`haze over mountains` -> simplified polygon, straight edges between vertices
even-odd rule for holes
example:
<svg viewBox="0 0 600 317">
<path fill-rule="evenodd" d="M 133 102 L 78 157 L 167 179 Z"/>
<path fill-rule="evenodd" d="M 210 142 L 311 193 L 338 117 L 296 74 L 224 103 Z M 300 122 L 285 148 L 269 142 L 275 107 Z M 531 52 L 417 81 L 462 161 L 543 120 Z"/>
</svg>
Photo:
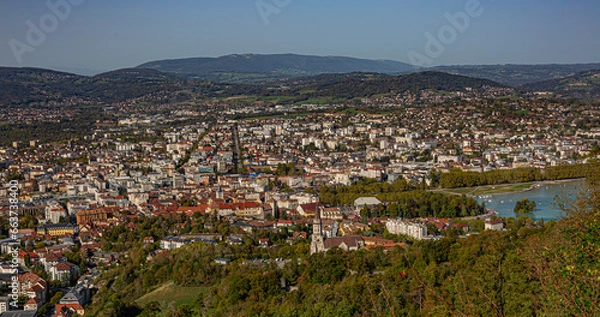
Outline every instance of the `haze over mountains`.
<svg viewBox="0 0 600 317">
<path fill-rule="evenodd" d="M 333 56 L 315 56 L 291 54 L 276 54 L 270 55 L 248 54 L 235 54 L 212 58 L 192 58 L 155 61 L 142 64 L 137 68 L 146 68 L 210 80 L 219 81 L 242 82 L 253 82 L 279 78 L 316 75 L 324 73 L 341 73 L 362 72 L 385 73 L 404 73 L 413 71 L 417 68 L 405 63 L 388 60 L 372 60 Z"/>
<path fill-rule="evenodd" d="M 425 69 L 401 62 L 388 60 L 371 60 L 345 57 L 325 56 L 311 56 L 292 54 L 274 54 L 270 55 L 244 54 L 240 55 L 236 54 L 213 58 L 196 58 L 161 60 L 142 64 L 137 68 L 149 68 L 165 72 L 172 73 L 219 82 L 242 83 L 253 83 L 285 78 L 316 75 L 326 73 L 368 72 L 390 74 L 403 74 L 425 70 Z M 571 76 L 584 71 L 600 69 L 600 63 L 585 64 L 511 65 L 484 65 L 440 66 L 427 69 L 471 77 L 489 79 L 507 85 L 515 87 L 525 84 Z"/>
<path fill-rule="evenodd" d="M 117 70 L 90 77 L 55 71 L 30 68 L 0 68 L 0 105 L 11 105 L 62 100 L 73 98 L 94 102 L 117 102 L 154 93 L 175 94 L 182 91 L 196 96 L 215 97 L 242 95 L 292 95 L 295 102 L 322 97 L 349 99 L 383 94 L 387 95 L 424 89 L 455 91 L 485 86 L 490 87 L 511 87 L 554 92 L 563 96 L 581 99 L 595 99 L 600 97 L 600 70 L 600 64 L 540 65 L 446 66 L 420 70 L 408 64 L 392 61 L 359 59 L 344 57 L 325 57 L 288 54 L 266 55 L 245 54 L 224 56 L 217 58 L 199 58 L 156 61 L 143 64 L 135 68 Z M 286 87 L 274 92 L 271 87 Z"/>
</svg>

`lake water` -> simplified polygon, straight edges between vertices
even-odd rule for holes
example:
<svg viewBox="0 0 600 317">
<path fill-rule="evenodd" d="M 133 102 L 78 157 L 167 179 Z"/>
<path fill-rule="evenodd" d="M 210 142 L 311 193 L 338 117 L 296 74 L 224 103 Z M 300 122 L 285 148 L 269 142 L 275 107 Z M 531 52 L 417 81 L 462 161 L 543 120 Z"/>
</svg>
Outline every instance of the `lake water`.
<svg viewBox="0 0 600 317">
<path fill-rule="evenodd" d="M 523 198 L 527 198 L 536 202 L 536 208 L 533 213 L 528 215 L 535 220 L 543 219 L 546 220 L 559 220 L 562 216 L 562 211 L 558 209 L 556 201 L 557 196 L 558 198 L 566 197 L 570 199 L 575 199 L 582 189 L 586 190 L 586 185 L 584 180 L 575 180 L 556 184 L 540 183 L 536 183 L 536 187 L 532 190 L 524 192 L 502 194 L 488 195 L 484 197 L 478 196 L 474 198 L 480 203 L 485 201 L 486 207 L 497 211 L 501 217 L 515 217 L 514 208 L 517 202 Z"/>
</svg>

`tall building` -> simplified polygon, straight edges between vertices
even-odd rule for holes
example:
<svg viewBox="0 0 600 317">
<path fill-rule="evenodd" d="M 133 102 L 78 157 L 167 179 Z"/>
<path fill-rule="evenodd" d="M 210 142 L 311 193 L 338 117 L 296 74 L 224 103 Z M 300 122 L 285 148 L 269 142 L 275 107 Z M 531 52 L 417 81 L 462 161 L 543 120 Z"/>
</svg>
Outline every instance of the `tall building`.
<svg viewBox="0 0 600 317">
<path fill-rule="evenodd" d="M 401 219 L 397 219 L 393 220 L 386 221 L 386 228 L 390 233 L 395 234 L 403 234 L 409 236 L 418 240 L 424 239 L 427 234 L 427 227 L 423 224 L 412 222 L 406 222 Z"/>
<path fill-rule="evenodd" d="M 67 217 L 67 212 L 63 207 L 62 205 L 55 201 L 53 201 L 46 206 L 45 211 L 45 219 L 50 222 L 53 223 L 59 223 L 61 219 Z"/>
<path fill-rule="evenodd" d="M 311 244 L 310 249 L 312 254 L 325 251 L 323 232 L 323 227 L 320 213 L 321 212 L 317 211 L 314 218 L 313 223 L 313 232 L 311 238 Z"/>
<path fill-rule="evenodd" d="M 218 199 L 222 199 L 224 198 L 224 194 L 221 186 L 219 183 L 216 193 L 216 198 Z"/>
</svg>

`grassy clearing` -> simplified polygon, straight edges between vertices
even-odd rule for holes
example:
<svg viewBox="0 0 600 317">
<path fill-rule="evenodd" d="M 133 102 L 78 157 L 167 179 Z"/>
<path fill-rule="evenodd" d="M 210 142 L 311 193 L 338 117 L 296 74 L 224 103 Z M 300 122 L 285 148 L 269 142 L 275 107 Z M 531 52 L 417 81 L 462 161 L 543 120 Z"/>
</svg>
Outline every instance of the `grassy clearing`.
<svg viewBox="0 0 600 317">
<path fill-rule="evenodd" d="M 175 306 L 179 306 L 185 304 L 192 305 L 200 293 L 207 293 L 208 289 L 204 287 L 185 287 L 174 285 L 173 281 L 163 285 L 157 289 L 147 294 L 136 300 L 136 303 L 143 307 L 154 301 L 165 304 L 174 303 Z"/>
</svg>

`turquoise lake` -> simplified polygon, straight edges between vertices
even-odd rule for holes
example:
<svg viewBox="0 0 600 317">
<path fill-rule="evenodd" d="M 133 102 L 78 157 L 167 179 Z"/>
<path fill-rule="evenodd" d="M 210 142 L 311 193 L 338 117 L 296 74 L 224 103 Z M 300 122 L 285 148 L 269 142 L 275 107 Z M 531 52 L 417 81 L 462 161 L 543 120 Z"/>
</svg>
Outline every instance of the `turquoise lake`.
<svg viewBox="0 0 600 317">
<path fill-rule="evenodd" d="M 485 201 L 486 207 L 497 211 L 501 217 L 515 217 L 514 209 L 516 202 L 524 198 L 531 200 L 536 202 L 536 208 L 533 213 L 528 215 L 535 220 L 543 219 L 546 220 L 557 220 L 563 217 L 563 213 L 557 206 L 557 198 L 575 199 L 580 192 L 586 190 L 586 185 L 584 180 L 576 180 L 553 184 L 541 182 L 535 184 L 535 188 L 529 191 L 513 193 L 499 194 L 472 197 L 481 203 Z"/>
</svg>

